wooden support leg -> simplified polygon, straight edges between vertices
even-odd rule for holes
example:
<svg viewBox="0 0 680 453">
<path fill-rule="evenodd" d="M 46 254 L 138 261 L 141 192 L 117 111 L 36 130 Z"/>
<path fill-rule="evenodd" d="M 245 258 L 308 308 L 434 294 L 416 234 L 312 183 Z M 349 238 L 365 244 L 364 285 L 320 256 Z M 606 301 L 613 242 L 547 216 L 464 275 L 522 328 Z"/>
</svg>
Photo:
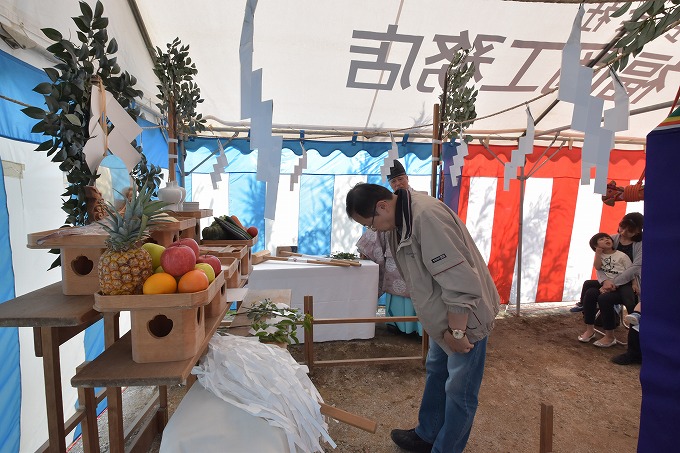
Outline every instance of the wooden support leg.
<svg viewBox="0 0 680 453">
<path fill-rule="evenodd" d="M 78 397 L 79 403 L 84 409 L 85 417 L 81 423 L 82 435 L 82 442 L 84 453 L 100 453 L 100 448 L 97 415 L 97 403 L 94 388 L 88 388 L 78 387 Z M 76 370 L 78 373 L 88 362 L 84 362 Z"/>
<path fill-rule="evenodd" d="M 168 405 L 167 386 L 158 386 L 159 394 L 159 408 L 158 421 L 160 425 L 159 427 L 159 432 L 162 432 L 167 423 L 169 419 Z"/>
<path fill-rule="evenodd" d="M 48 451 L 53 452 L 66 452 L 62 391 L 60 365 L 58 328 L 54 327 L 41 327 L 41 335 L 46 402 L 46 406 L 48 421 L 48 428 L 49 444 Z"/>
<path fill-rule="evenodd" d="M 312 320 L 311 326 L 309 330 L 305 332 L 305 338 L 304 351 L 305 361 L 310 373 L 312 373 L 314 362 L 313 339 L 313 334 L 314 324 Z M 304 296 L 304 304 L 303 309 L 305 314 L 308 314 L 313 317 L 313 296 L 306 295 L 308 296 Z"/>
<path fill-rule="evenodd" d="M 123 453 L 125 445 L 124 438 L 122 395 L 121 387 L 110 387 L 105 390 L 107 395 L 108 417 L 109 439 L 110 451 L 113 453 Z M 108 348 L 119 339 L 119 313 L 104 313 L 104 325 L 105 347 Z"/>
<path fill-rule="evenodd" d="M 422 337 L 422 361 L 423 365 L 425 364 L 429 347 L 429 336 L 425 330 L 423 328 Z"/>
<path fill-rule="evenodd" d="M 542 403 L 541 404 L 540 438 L 540 446 L 539 453 L 549 453 L 553 451 L 552 447 L 553 429 L 553 406 Z"/>
</svg>

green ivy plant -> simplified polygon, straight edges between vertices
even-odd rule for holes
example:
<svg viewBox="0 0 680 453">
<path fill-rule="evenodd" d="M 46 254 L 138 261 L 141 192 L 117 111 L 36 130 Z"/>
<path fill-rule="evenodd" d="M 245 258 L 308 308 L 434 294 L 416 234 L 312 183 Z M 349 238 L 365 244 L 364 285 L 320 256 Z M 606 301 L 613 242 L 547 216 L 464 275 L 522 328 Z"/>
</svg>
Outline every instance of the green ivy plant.
<svg viewBox="0 0 680 453">
<path fill-rule="evenodd" d="M 198 85 L 193 80 L 198 71 L 195 64 L 189 56 L 189 45 L 183 45 L 178 37 L 173 42 L 167 44 L 167 52 L 163 52 L 160 48 L 156 47 L 156 60 L 154 66 L 154 72 L 160 83 L 157 87 L 159 91 L 157 97 L 161 102 L 157 104 L 168 123 L 168 128 L 172 130 L 173 136 L 177 137 L 186 134 L 192 134 L 205 130 L 206 120 L 196 111 L 198 104 L 203 102 Z"/>
<path fill-rule="evenodd" d="M 631 56 L 635 57 L 640 53 L 646 44 L 663 35 L 680 24 L 680 0 L 665 1 L 661 0 L 652 0 L 644 2 L 633 11 L 631 18 L 623 23 L 624 34 L 616 41 L 611 51 L 603 61 L 604 64 L 609 64 L 614 71 L 625 68 Z M 611 17 L 620 17 L 630 9 L 632 2 L 624 2 L 623 6 L 613 13 Z"/>
<path fill-rule="evenodd" d="M 88 124 L 91 116 L 90 108 L 92 81 L 95 76 L 99 78 L 104 86 L 127 111 L 133 119 L 137 119 L 140 111 L 133 100 L 143 94 L 135 88 L 136 79 L 126 71 L 122 73 L 114 55 L 118 49 L 117 40 L 108 38 L 107 28 L 109 21 L 103 14 L 104 9 L 101 1 L 97 1 L 94 10 L 82 0 L 79 4 L 82 15 L 72 18 L 78 29 L 76 33 L 78 42 L 74 43 L 64 38 L 60 32 L 49 27 L 41 30 L 53 43 L 47 49 L 60 63 L 51 68 L 44 69 L 50 81 L 38 84 L 33 90 L 44 96 L 47 110 L 37 107 L 26 107 L 22 112 L 38 121 L 32 129 L 32 133 L 41 133 L 49 138 L 37 146 L 36 151 L 46 152 L 66 175 L 68 183 L 66 190 L 62 195 L 65 199 L 62 208 L 67 214 L 65 224 L 79 226 L 89 223 L 84 186 L 94 184 L 99 175 L 87 166 L 83 148 L 89 138 Z M 149 167 L 143 154 L 142 159 L 132 174 L 137 186 L 141 187 L 148 182 L 160 183 L 160 168 L 153 166 Z M 109 123 L 107 127 L 111 131 L 114 126 Z M 141 153 L 141 148 L 134 143 L 136 149 Z M 152 187 L 157 190 L 158 183 Z"/>
<path fill-rule="evenodd" d="M 473 137 L 463 135 L 464 130 L 471 126 L 477 116 L 475 105 L 478 92 L 473 86 L 468 86 L 476 71 L 474 64 L 465 61 L 472 49 L 461 49 L 456 52 L 447 69 L 443 92 L 440 96 L 441 114 L 441 131 L 440 136 L 442 140 L 462 138 L 468 143 Z"/>
</svg>

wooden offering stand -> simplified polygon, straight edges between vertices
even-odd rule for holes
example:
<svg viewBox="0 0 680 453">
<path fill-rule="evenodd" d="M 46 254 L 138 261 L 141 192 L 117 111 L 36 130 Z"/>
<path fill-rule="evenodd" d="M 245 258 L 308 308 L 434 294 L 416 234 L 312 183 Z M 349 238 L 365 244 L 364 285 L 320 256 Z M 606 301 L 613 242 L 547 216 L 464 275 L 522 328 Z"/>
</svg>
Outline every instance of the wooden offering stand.
<svg viewBox="0 0 680 453">
<path fill-rule="evenodd" d="M 252 248 L 258 241 L 259 236 L 256 236 L 249 240 L 200 240 L 200 249 L 216 256 L 231 256 L 241 259 L 241 274 L 246 280 L 252 269 L 251 267 L 252 257 Z M 241 247 L 245 247 L 244 251 Z"/>
<path fill-rule="evenodd" d="M 109 235 L 102 230 L 96 233 L 61 235 L 59 234 L 70 232 L 69 229 L 57 229 L 28 234 L 27 247 L 33 249 L 60 249 L 61 255 L 62 287 L 63 293 L 67 295 L 91 295 L 99 291 L 99 285 L 97 273 L 97 264 L 101 255 L 106 248 L 105 242 Z M 182 230 L 193 229 L 197 220 L 192 218 L 176 221 L 162 222 L 150 227 L 151 238 L 160 245 L 167 246 L 179 238 Z M 76 231 L 78 227 L 70 227 Z"/>
<path fill-rule="evenodd" d="M 130 311 L 131 321 L 131 337 L 132 359 L 138 363 L 160 362 L 182 360 L 192 357 L 198 352 L 205 336 L 205 307 L 212 304 L 217 308 L 209 310 L 209 314 L 219 315 L 226 304 L 226 283 L 224 277 L 224 272 L 220 272 L 206 290 L 190 293 L 161 294 L 157 295 L 139 295 L 105 296 L 98 293 L 94 296 L 95 301 L 94 308 L 101 312 L 111 312 Z"/>
<path fill-rule="evenodd" d="M 196 220 L 193 230 L 186 229 L 180 232 L 180 238 L 191 238 L 199 242 L 201 236 L 200 219 L 214 216 L 213 215 L 213 209 L 200 209 L 196 210 L 166 211 L 172 216 L 178 219 L 185 219 L 192 218 Z"/>
</svg>

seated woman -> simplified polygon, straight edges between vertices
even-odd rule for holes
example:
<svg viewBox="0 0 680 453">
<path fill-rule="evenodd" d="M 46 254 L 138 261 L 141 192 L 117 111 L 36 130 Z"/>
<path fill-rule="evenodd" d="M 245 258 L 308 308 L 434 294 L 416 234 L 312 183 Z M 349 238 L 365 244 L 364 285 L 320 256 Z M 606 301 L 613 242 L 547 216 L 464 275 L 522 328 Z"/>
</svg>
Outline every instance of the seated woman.
<svg viewBox="0 0 680 453">
<path fill-rule="evenodd" d="M 593 285 L 586 288 L 585 283 L 582 296 L 584 319 L 586 330 L 577 338 L 583 342 L 588 342 L 594 337 L 594 320 L 599 307 L 605 336 L 594 344 L 599 347 L 610 347 L 616 344 L 614 332 L 616 325 L 616 318 L 615 305 L 625 305 L 629 313 L 633 312 L 636 302 L 636 296 L 631 282 L 635 279 L 639 280 L 642 261 L 642 241 L 643 215 L 635 212 L 624 215 L 619 225 L 619 233 L 612 236 L 613 248 L 627 254 L 633 264 L 613 278 L 607 277 L 603 270 L 597 270 L 598 281 L 602 284 L 599 288 Z"/>
</svg>

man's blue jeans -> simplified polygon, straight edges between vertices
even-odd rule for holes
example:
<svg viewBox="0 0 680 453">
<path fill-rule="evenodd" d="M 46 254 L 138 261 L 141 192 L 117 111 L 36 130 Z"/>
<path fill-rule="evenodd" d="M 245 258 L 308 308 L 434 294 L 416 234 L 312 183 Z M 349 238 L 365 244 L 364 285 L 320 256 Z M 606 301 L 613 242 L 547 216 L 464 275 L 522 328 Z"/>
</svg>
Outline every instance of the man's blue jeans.
<svg viewBox="0 0 680 453">
<path fill-rule="evenodd" d="M 448 356 L 440 346 L 430 338 L 429 347 L 426 363 L 426 382 L 419 414 L 419 423 L 415 432 L 424 440 L 434 444 L 432 453 L 458 453 L 464 450 L 469 436 L 478 404 L 478 396 L 484 371 L 487 337 L 474 344 L 474 348 L 468 354 L 454 353 Z"/>
</svg>

